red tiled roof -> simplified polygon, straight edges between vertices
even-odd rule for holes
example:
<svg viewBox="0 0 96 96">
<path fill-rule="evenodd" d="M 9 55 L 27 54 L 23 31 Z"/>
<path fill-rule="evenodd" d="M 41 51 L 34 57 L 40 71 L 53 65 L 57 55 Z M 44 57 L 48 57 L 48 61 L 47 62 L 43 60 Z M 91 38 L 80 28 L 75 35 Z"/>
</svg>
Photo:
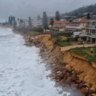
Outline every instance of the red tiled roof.
<svg viewBox="0 0 96 96">
<path fill-rule="evenodd" d="M 66 22 L 62 21 L 58 21 L 56 20 L 55 19 L 54 24 L 64 24 Z"/>
</svg>

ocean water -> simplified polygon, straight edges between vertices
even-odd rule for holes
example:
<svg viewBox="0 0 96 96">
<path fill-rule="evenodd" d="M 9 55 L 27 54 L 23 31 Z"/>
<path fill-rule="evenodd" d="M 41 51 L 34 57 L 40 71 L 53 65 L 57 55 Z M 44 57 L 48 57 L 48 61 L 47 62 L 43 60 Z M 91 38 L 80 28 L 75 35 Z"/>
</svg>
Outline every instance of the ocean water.
<svg viewBox="0 0 96 96">
<path fill-rule="evenodd" d="M 50 74 L 50 70 L 46 70 L 45 64 L 43 64 L 42 60 L 39 54 L 39 48 L 33 47 L 28 47 L 24 45 L 24 41 L 21 35 L 14 34 L 10 28 L 1 28 L 0 26 L 0 96 L 82 96 L 79 92 L 72 88 L 67 88 L 66 91 L 62 91 L 64 92 L 60 94 L 61 89 L 55 87 L 55 82 L 50 80 L 50 78 L 46 77 Z"/>
</svg>

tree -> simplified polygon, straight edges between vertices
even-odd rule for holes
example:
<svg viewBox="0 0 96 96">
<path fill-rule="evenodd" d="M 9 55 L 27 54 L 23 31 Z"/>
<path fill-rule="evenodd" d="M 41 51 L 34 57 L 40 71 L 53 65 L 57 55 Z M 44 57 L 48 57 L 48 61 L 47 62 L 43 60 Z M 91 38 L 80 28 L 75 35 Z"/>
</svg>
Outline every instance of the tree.
<svg viewBox="0 0 96 96">
<path fill-rule="evenodd" d="M 21 28 L 25 28 L 25 21 L 22 19 L 19 20 L 19 25 Z"/>
<path fill-rule="evenodd" d="M 54 24 L 54 19 L 52 17 L 50 20 L 50 25 L 53 26 Z"/>
<path fill-rule="evenodd" d="M 37 17 L 37 20 L 40 20 L 41 18 L 39 14 Z"/>
<path fill-rule="evenodd" d="M 28 19 L 29 30 L 30 29 L 32 29 L 32 20 L 30 16 Z"/>
<path fill-rule="evenodd" d="M 59 11 L 56 11 L 55 18 L 55 19 L 59 21 L 61 18 Z"/>
<path fill-rule="evenodd" d="M 42 24 L 44 29 L 48 29 L 48 18 L 46 12 L 43 12 Z"/>
<path fill-rule="evenodd" d="M 87 17 L 88 20 L 91 19 L 90 12 L 89 14 L 88 12 Z"/>
</svg>

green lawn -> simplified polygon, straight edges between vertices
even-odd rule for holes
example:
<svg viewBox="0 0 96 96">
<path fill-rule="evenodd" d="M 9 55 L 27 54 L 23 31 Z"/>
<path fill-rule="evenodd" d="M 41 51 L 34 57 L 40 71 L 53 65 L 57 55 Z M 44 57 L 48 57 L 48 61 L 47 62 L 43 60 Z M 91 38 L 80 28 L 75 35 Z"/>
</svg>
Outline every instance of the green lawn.
<svg viewBox="0 0 96 96">
<path fill-rule="evenodd" d="M 38 35 L 41 33 L 38 32 L 32 31 L 31 32 L 27 32 L 25 33 L 31 36 Z"/>
<path fill-rule="evenodd" d="M 83 57 L 89 61 L 89 62 L 93 62 L 96 61 L 96 47 L 93 48 L 94 53 L 91 53 L 90 49 L 91 51 L 91 48 L 79 48 L 71 49 L 71 52 L 73 52 L 78 55 Z"/>
<path fill-rule="evenodd" d="M 63 41 L 58 41 L 57 44 L 61 47 L 68 46 L 72 44 L 66 40 L 61 40 Z"/>
<path fill-rule="evenodd" d="M 55 36 L 57 37 L 54 37 L 56 44 L 60 46 L 61 47 L 68 46 L 72 44 L 67 40 L 62 39 L 60 36 Z"/>
</svg>

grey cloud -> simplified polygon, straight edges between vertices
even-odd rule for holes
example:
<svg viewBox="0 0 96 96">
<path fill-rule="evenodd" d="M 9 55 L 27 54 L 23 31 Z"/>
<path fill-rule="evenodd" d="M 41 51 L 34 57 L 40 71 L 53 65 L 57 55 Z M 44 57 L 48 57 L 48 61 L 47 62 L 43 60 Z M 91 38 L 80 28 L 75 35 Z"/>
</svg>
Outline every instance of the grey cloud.
<svg viewBox="0 0 96 96">
<path fill-rule="evenodd" d="M 56 10 L 58 10 L 63 13 L 69 11 L 71 11 L 72 10 L 80 7 L 83 6 L 96 3 L 96 0 L 0 0 L 0 17 L 5 18 L 9 16 L 10 15 L 14 15 L 18 17 L 26 17 L 31 16 L 33 17 L 39 14 L 42 14 L 43 11 L 47 11 L 48 15 L 52 15 L 54 14 Z"/>
</svg>

